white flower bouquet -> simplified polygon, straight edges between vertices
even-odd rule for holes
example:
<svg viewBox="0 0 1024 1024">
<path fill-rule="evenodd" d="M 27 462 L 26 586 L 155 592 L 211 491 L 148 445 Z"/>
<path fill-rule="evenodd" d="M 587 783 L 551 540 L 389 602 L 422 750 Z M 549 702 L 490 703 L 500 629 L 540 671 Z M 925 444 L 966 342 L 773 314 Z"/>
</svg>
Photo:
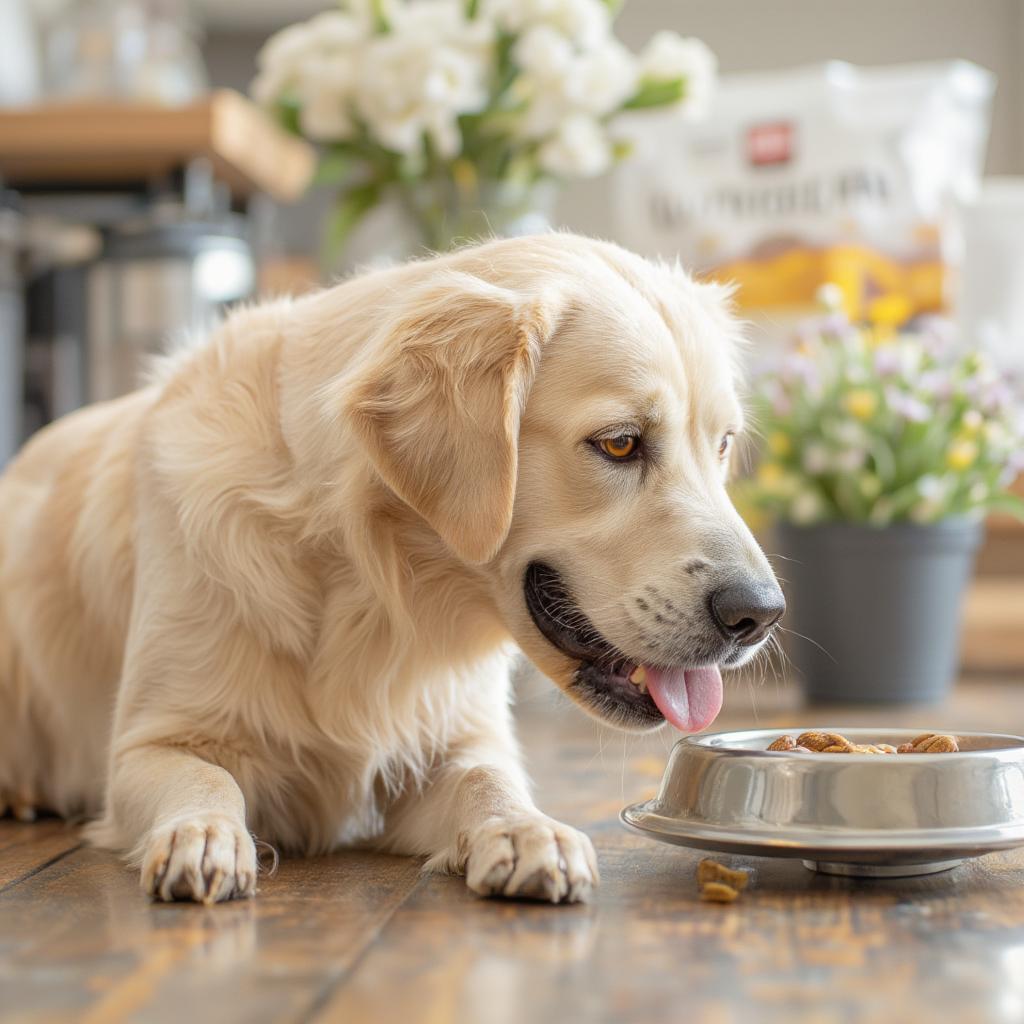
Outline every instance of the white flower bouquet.
<svg viewBox="0 0 1024 1024">
<path fill-rule="evenodd" d="M 657 33 L 637 57 L 613 36 L 614 4 L 603 0 L 344 0 L 341 7 L 280 31 L 263 47 L 251 93 L 288 128 L 323 147 L 318 182 L 340 187 L 339 202 L 330 232 L 336 248 L 368 209 L 396 195 L 413 215 L 426 245 L 443 250 L 457 237 L 485 233 L 525 208 L 537 183 L 598 176 L 629 151 L 622 124 L 624 115 L 649 108 L 673 106 L 692 117 L 706 109 L 716 73 L 716 58 L 702 42 L 666 31 Z"/>
<path fill-rule="evenodd" d="M 889 326 L 857 327 L 835 308 L 822 318 L 802 325 L 795 349 L 764 369 L 756 384 L 756 424 L 765 436 L 766 452 L 753 479 L 740 483 L 738 499 L 787 522 L 802 526 L 832 521 L 859 522 L 881 527 L 900 521 L 927 523 L 949 518 L 978 516 L 996 510 L 1024 516 L 1024 503 L 1006 488 L 1024 468 L 1024 430 L 1019 393 L 1005 373 L 1000 374 L 982 353 L 957 351 L 946 321 L 925 322 L 912 332 L 898 332 Z"/>
</svg>

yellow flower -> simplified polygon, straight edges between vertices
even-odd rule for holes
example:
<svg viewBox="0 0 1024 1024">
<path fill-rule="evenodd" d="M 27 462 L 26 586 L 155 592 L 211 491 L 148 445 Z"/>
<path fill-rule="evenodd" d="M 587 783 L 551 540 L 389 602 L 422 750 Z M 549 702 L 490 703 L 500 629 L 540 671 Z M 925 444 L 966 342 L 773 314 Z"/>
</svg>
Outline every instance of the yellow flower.
<svg viewBox="0 0 1024 1024">
<path fill-rule="evenodd" d="M 764 488 L 769 489 L 776 487 L 785 478 L 785 473 L 782 467 L 778 463 L 767 461 L 761 463 L 757 472 L 757 477 L 758 481 Z"/>
<path fill-rule="evenodd" d="M 843 399 L 843 405 L 850 414 L 863 421 L 871 418 L 877 409 L 878 401 L 876 394 L 870 390 L 861 388 L 850 391 Z"/>
<path fill-rule="evenodd" d="M 970 467 L 978 457 L 979 451 L 977 444 L 972 440 L 961 438 L 953 442 L 947 452 L 946 461 L 950 469 L 961 471 Z"/>
<path fill-rule="evenodd" d="M 784 457 L 788 455 L 792 452 L 792 443 L 788 434 L 780 431 L 775 431 L 768 438 L 768 448 L 772 455 L 778 457 Z"/>
</svg>

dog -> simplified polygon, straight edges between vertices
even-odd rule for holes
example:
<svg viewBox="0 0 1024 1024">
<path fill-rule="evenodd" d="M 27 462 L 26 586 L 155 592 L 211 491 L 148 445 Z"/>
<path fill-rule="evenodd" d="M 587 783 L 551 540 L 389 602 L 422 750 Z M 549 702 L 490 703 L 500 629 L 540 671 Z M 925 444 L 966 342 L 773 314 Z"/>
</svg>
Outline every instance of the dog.
<svg viewBox="0 0 1024 1024">
<path fill-rule="evenodd" d="M 73 413 L 36 434 L 0 479 L 0 800 L 25 818 L 37 807 L 90 818 L 87 837 L 139 869 L 143 891 L 158 899 L 215 902 L 256 892 L 256 835 L 289 853 L 316 853 L 354 844 L 425 858 L 426 869 L 461 872 L 475 893 L 568 902 L 586 900 L 600 878 L 590 839 L 536 809 L 522 766 L 511 721 L 509 668 L 517 646 L 584 711 L 624 729 L 703 729 L 722 706 L 722 669 L 744 664 L 764 645 L 785 606 L 771 567 L 725 493 L 730 456 L 744 419 L 735 384 L 741 339 L 725 290 L 603 242 L 556 233 L 487 243 L 354 278 L 312 295 L 236 310 L 207 340 L 169 357 L 136 393 Z"/>
</svg>

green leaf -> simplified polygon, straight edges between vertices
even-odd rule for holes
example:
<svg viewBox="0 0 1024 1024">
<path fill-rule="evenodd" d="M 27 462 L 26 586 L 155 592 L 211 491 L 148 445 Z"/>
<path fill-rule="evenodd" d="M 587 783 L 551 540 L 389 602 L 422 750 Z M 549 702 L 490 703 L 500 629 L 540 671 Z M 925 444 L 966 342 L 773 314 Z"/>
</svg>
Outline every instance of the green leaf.
<svg viewBox="0 0 1024 1024">
<path fill-rule="evenodd" d="M 371 0 L 370 7 L 375 32 L 379 34 L 388 34 L 391 30 L 391 26 L 386 14 L 383 0 Z"/>
<path fill-rule="evenodd" d="M 623 105 L 623 109 L 640 109 L 667 105 L 678 102 L 684 98 L 686 91 L 686 81 L 683 77 L 677 79 L 664 81 L 650 80 L 642 81 L 638 92 Z"/>
<path fill-rule="evenodd" d="M 336 261 L 353 230 L 367 213 L 378 203 L 381 197 L 381 191 L 378 183 L 372 182 L 351 189 L 342 196 L 336 205 L 328 223 L 323 245 L 323 252 L 325 261 L 329 266 Z"/>
<path fill-rule="evenodd" d="M 333 148 L 322 156 L 311 184 L 312 186 L 341 185 L 351 174 L 354 166 L 354 162 L 351 154 L 340 148 Z"/>
<path fill-rule="evenodd" d="M 294 135 L 301 135 L 300 120 L 300 106 L 297 101 L 289 99 L 281 99 L 274 105 L 273 112 L 274 116 L 283 129 Z"/>
<path fill-rule="evenodd" d="M 471 21 L 476 19 L 479 11 L 479 0 L 466 0 L 465 9 L 465 16 L 467 20 Z"/>
</svg>

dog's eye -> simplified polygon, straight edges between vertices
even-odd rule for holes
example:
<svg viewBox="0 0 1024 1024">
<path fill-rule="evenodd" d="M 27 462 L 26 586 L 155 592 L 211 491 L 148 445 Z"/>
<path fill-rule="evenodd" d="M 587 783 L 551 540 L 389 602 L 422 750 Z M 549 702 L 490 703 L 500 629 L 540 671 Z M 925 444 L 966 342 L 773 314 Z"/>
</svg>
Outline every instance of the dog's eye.
<svg viewBox="0 0 1024 1024">
<path fill-rule="evenodd" d="M 611 459 L 622 461 L 632 458 L 639 450 L 639 438 L 635 435 L 624 434 L 616 437 L 600 439 L 597 444 L 601 451 Z"/>
<path fill-rule="evenodd" d="M 732 445 L 735 434 L 732 430 L 723 435 L 719 445 L 718 452 L 720 459 L 724 459 L 727 455 Z"/>
</svg>

